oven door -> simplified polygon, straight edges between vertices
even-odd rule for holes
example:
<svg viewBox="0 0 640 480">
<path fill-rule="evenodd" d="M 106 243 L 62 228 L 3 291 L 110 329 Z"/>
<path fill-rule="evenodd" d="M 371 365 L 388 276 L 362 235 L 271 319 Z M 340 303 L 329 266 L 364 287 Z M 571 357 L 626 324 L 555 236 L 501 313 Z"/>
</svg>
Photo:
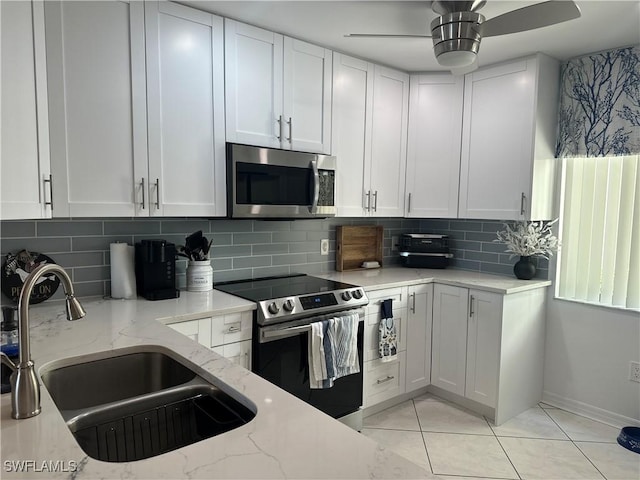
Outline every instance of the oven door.
<svg viewBox="0 0 640 480">
<path fill-rule="evenodd" d="M 300 325 L 300 322 L 288 323 L 267 327 L 257 327 L 252 355 L 254 372 L 267 380 L 336 419 L 357 411 L 362 406 L 363 392 L 363 343 L 364 323 L 362 314 L 358 328 L 357 343 L 360 372 L 336 379 L 332 388 L 324 389 L 311 389 L 309 385 L 308 344 L 309 323 L 325 317 L 307 320 L 307 324 Z M 339 312 L 328 317 L 340 316 Z"/>
<path fill-rule="evenodd" d="M 234 144 L 227 144 L 228 179 L 227 183 L 229 216 L 236 218 L 307 218 L 335 216 L 335 158 L 322 155 Z"/>
</svg>

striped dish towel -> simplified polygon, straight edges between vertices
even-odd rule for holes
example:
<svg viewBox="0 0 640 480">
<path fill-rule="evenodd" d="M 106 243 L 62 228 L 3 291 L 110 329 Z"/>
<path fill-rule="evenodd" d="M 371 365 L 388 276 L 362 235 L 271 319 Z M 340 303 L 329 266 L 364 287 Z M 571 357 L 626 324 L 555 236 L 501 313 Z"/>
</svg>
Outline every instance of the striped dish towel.
<svg viewBox="0 0 640 480">
<path fill-rule="evenodd" d="M 309 335 L 309 356 L 308 354 L 310 388 L 314 389 L 331 388 L 335 380 L 344 376 L 360 372 L 357 344 L 357 335 L 359 320 L 358 314 L 349 314 L 343 316 L 312 323 Z"/>
</svg>

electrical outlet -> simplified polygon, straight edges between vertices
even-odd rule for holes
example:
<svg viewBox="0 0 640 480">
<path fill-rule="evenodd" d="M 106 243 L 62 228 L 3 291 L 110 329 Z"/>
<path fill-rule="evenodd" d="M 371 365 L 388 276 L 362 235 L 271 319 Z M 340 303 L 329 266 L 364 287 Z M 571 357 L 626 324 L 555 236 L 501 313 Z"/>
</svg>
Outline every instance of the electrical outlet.
<svg viewBox="0 0 640 480">
<path fill-rule="evenodd" d="M 629 364 L 629 380 L 632 381 L 640 383 L 640 362 L 630 361 Z"/>
<path fill-rule="evenodd" d="M 329 253 L 329 240 L 327 239 L 321 239 L 320 244 L 320 254 L 323 255 L 328 255 Z"/>
<path fill-rule="evenodd" d="M 391 239 L 391 251 L 393 252 L 397 252 L 398 250 L 399 237 L 397 236 L 392 236 Z"/>
</svg>

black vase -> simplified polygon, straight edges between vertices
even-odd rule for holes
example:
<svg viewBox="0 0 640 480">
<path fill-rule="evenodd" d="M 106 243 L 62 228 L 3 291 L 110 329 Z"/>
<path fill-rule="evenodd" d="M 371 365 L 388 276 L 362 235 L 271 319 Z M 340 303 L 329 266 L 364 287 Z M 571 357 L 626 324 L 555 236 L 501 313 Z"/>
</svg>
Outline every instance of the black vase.
<svg viewBox="0 0 640 480">
<path fill-rule="evenodd" d="M 515 263 L 514 268 L 514 272 L 515 276 L 519 279 L 527 280 L 531 279 L 535 276 L 536 270 L 536 266 L 531 256 L 521 256 L 519 261 Z"/>
</svg>

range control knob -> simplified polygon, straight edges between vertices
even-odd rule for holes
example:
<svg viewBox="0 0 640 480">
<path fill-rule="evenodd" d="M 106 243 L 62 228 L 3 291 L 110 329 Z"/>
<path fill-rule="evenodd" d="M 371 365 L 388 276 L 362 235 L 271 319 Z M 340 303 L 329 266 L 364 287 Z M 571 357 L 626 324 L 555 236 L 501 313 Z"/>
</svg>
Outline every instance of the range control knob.
<svg viewBox="0 0 640 480">
<path fill-rule="evenodd" d="M 273 314 L 273 315 L 277 314 L 280 310 L 278 306 L 275 302 L 272 302 L 272 303 L 268 305 L 268 309 L 269 313 Z"/>
<path fill-rule="evenodd" d="M 352 293 L 353 297 L 358 300 L 362 298 L 363 295 L 361 291 L 359 290 L 354 290 Z"/>
<path fill-rule="evenodd" d="M 290 299 L 288 299 L 284 302 L 283 306 L 283 309 L 287 312 L 292 312 L 295 306 L 294 302 Z"/>
<path fill-rule="evenodd" d="M 345 291 L 343 292 L 342 292 L 341 296 L 344 301 L 348 301 L 351 300 L 352 297 L 350 293 L 351 292 Z"/>
</svg>

